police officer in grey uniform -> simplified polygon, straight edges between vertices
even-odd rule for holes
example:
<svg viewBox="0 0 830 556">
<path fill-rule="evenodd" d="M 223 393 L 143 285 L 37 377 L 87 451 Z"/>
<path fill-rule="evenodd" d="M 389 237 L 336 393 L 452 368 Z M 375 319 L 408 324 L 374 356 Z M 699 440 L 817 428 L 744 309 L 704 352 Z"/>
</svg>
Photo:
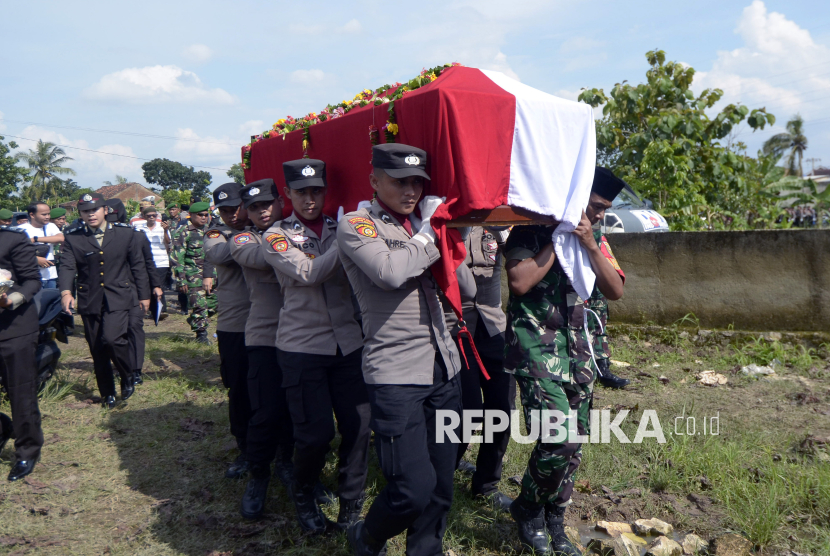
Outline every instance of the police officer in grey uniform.
<svg viewBox="0 0 830 556">
<path fill-rule="evenodd" d="M 223 223 L 209 228 L 205 233 L 204 246 L 205 258 L 203 283 L 207 294 L 215 289 L 217 298 L 217 342 L 220 358 L 220 373 L 224 386 L 228 389 L 230 432 L 235 437 L 240 454 L 225 472 L 225 478 L 238 478 L 247 472 L 246 437 L 251 412 L 247 381 L 248 371 L 248 361 L 244 332 L 250 308 L 248 292 L 241 267 L 231 257 L 229 240 L 237 233 L 251 225 L 246 209 L 242 206 L 241 185 L 233 182 L 218 186 L 213 193 L 214 205 L 218 210 Z M 217 284 L 213 284 L 213 275 L 217 275 Z"/>
<path fill-rule="evenodd" d="M 262 246 L 262 235 L 269 227 L 282 218 L 282 199 L 278 194 L 274 180 L 266 179 L 253 182 L 241 189 L 242 202 L 253 225 L 233 235 L 228 243 L 231 257 L 241 266 L 249 294 L 250 309 L 245 329 L 245 339 L 249 365 L 248 376 L 248 388 L 251 410 L 246 440 L 246 451 L 251 476 L 241 503 L 241 514 L 248 519 L 258 518 L 263 513 L 270 477 L 270 464 L 276 459 L 275 473 L 285 486 L 289 486 L 293 478 L 291 462 L 294 446 L 292 422 L 282 386 L 283 374 L 277 360 L 276 337 L 283 297 L 275 272 L 265 260 Z"/>
<path fill-rule="evenodd" d="M 278 360 L 283 372 L 283 383 L 294 426 L 295 453 L 294 458 L 295 480 L 291 489 L 300 525 L 305 530 L 320 534 L 326 530 L 325 517 L 314 499 L 313 490 L 325 465 L 325 459 L 335 434 L 333 409 L 342 439 L 339 448 L 338 492 L 340 500 L 338 525 L 343 529 L 360 518 L 367 474 L 370 412 L 367 392 L 361 368 L 363 339 L 355 314 L 351 289 L 338 254 L 336 237 L 337 222 L 322 213 L 327 189 L 325 162 L 313 159 L 303 159 L 284 163 L 285 193 L 295 209 L 290 216 L 270 227 L 264 235 L 265 260 L 275 269 L 284 297 L 277 335 Z"/>
<path fill-rule="evenodd" d="M 361 309 L 364 335 L 363 372 L 369 393 L 371 420 L 379 462 L 388 485 L 376 497 L 365 519 L 348 528 L 348 540 L 357 555 L 386 554 L 386 540 L 407 530 L 407 555 L 414 556 L 441 554 L 448 510 L 452 501 L 454 472 L 458 447 L 450 442 L 436 443 L 436 410 L 461 411 L 461 390 L 457 375 L 461 367 L 460 358 L 445 321 L 436 283 L 428 268 L 440 258 L 429 219 L 442 201 L 429 195 L 420 204 L 420 218 L 410 218 L 423 192 L 427 154 L 423 150 L 400 144 L 384 144 L 373 147 L 371 184 L 378 196 L 371 206 L 346 215 L 339 221 L 337 237 L 343 263 Z M 464 296 L 474 297 L 474 282 L 458 279 Z"/>
</svg>

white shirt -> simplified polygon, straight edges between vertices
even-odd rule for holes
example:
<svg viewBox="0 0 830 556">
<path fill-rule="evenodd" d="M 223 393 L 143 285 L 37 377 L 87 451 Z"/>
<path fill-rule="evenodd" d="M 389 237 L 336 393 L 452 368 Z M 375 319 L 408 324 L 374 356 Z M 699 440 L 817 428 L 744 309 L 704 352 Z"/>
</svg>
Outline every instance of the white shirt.
<svg viewBox="0 0 830 556">
<path fill-rule="evenodd" d="M 43 227 L 37 227 L 29 223 L 19 225 L 18 228 L 24 230 L 29 238 L 36 237 L 44 237 L 53 236 L 61 234 L 60 230 L 55 224 L 50 223 Z M 48 280 L 57 279 L 57 270 L 55 266 L 51 266 L 46 268 L 40 268 L 41 280 Z M 54 261 L 54 244 L 49 243 L 49 252 L 45 258 L 50 261 Z"/>
<path fill-rule="evenodd" d="M 146 234 L 150 243 L 155 265 L 158 268 L 169 268 L 169 257 L 164 243 L 165 231 L 161 224 L 157 223 L 152 229 L 147 226 L 145 220 L 142 225 L 135 227 Z"/>
</svg>

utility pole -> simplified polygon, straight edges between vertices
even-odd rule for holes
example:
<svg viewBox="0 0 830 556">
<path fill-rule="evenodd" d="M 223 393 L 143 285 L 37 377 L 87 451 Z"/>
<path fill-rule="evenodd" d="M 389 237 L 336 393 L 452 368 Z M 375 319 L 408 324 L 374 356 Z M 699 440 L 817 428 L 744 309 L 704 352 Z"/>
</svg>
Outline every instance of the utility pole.
<svg viewBox="0 0 830 556">
<path fill-rule="evenodd" d="M 821 162 L 821 158 L 810 158 L 805 160 L 806 162 L 810 162 L 812 170 L 811 173 L 813 176 L 815 173 L 815 163 L 820 162 Z"/>
</svg>

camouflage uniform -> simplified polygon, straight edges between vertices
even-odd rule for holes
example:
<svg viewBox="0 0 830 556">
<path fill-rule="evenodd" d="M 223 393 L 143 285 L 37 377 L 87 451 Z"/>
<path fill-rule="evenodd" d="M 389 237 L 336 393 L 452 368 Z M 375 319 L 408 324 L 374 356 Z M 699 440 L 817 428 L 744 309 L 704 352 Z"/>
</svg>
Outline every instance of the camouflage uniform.
<svg viewBox="0 0 830 556">
<path fill-rule="evenodd" d="M 214 271 L 212 276 L 203 276 L 204 262 L 204 229 L 199 229 L 190 224 L 176 229 L 172 239 L 171 266 L 177 289 L 186 284 L 188 288 L 189 304 L 191 308 L 191 313 L 187 320 L 194 332 L 205 331 L 208 325 L 209 318 L 215 314 L 217 308 L 216 293 L 206 294 L 203 287 L 203 278 L 214 277 L 214 292 L 216 285 L 216 276 Z"/>
<path fill-rule="evenodd" d="M 506 332 L 505 371 L 516 375 L 528 430 L 532 411 L 558 410 L 567 416 L 572 409 L 577 417 L 576 432 L 581 435 L 589 435 L 589 415 L 592 399 L 594 368 L 589 346 L 592 339 L 584 329 L 585 303 L 576 293 L 557 260 L 541 281 L 522 296 L 510 294 L 507 309 L 508 324 Z M 540 438 L 531 454 L 523 479 L 521 497 L 532 506 L 565 506 L 569 504 L 573 488 L 573 476 L 581 461 L 581 443 L 575 442 L 571 430 L 562 442 L 542 442 Z M 505 246 L 506 260 L 522 260 L 535 256 L 550 242 L 554 227 L 538 226 L 515 227 Z"/>
<path fill-rule="evenodd" d="M 588 306 L 596 315 L 589 315 L 588 319 L 590 332 L 593 337 L 593 348 L 597 363 L 602 364 L 602 360 L 610 360 L 610 354 L 606 327 L 609 314 L 608 306 L 608 302 L 604 295 L 595 287 L 589 300 Z M 620 275 L 625 279 L 624 274 L 620 268 L 606 239 L 599 230 L 594 230 L 594 237 L 603 252 Z"/>
</svg>

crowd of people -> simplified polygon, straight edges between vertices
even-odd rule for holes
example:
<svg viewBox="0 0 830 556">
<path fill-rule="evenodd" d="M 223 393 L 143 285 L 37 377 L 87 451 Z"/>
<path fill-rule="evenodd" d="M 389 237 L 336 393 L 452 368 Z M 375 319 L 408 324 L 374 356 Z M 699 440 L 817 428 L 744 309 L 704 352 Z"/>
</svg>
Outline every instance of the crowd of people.
<svg viewBox="0 0 830 556">
<path fill-rule="evenodd" d="M 274 179 L 220 185 L 213 193 L 214 220 L 209 202 L 192 201 L 183 217 L 177 205 L 169 206 L 166 222 L 150 202 L 129 225 L 123 203 L 88 192 L 78 200 L 79 221 L 65 225 L 66 212 L 38 202 L 29 208 L 29 224 L 19 227 L 0 226 L 0 269 L 10 270 L 13 286 L 0 297 L 0 354 L 14 422 L 0 413 L 0 450 L 14 431 L 16 460 L 8 480 L 19 480 L 33 471 L 43 442 L 34 376 L 35 311 L 30 299 L 42 287 L 59 289 L 64 310 L 80 314 L 103 406 L 119 404 L 113 372 L 119 373 L 121 402 L 134 395 L 144 365 L 144 319 L 168 314 L 163 288 L 174 286 L 197 342 L 210 344 L 209 328 L 214 320 L 222 381 L 228 391 L 230 428 L 240 452 L 224 473 L 228 479 L 248 477 L 239 512 L 248 520 L 262 516 L 272 475 L 277 477 L 294 503 L 298 525 L 309 534 L 321 534 L 333 526 L 345 531 L 355 555 L 385 555 L 387 540 L 406 531 L 408 556 L 441 554 L 456 469 L 472 475 L 472 495 L 513 515 L 522 547 L 543 554 L 580 554 L 564 533 L 564 518 L 581 458 L 581 444 L 570 434 L 558 442 L 540 438 L 530 456 L 517 499 L 498 491 L 510 428 L 486 431 L 474 465 L 463 458 L 468 444 L 438 441 L 438 411 L 513 410 L 518 389 L 527 423 L 534 410 L 558 410 L 576 417 L 578 434 L 586 434 L 594 383 L 621 389 L 628 382 L 610 372 L 606 332 L 607 300 L 622 297 L 625 276 L 596 225 L 625 183 L 606 169 L 597 168 L 589 202 L 575 231 L 597 280 L 591 297 L 583 300 L 576 292 L 555 253 L 551 226 L 479 227 L 460 229 L 468 256 L 455 272 L 464 306 L 459 319 L 429 269 L 441 256 L 430 219 L 444 200 L 423 194 L 428 179 L 426 151 L 398 143 L 373 146 L 371 184 L 376 196 L 357 210 L 337 218 L 322 213 L 329 188 L 324 160 L 302 159 L 285 163 L 281 193 Z M 366 512 L 364 505 L 371 435 L 386 484 Z M 336 432 L 340 434 L 336 495 L 319 481 Z M 340 503 L 336 523 L 329 523 L 320 505 Z M 504 271 L 510 293 L 506 311 L 502 310 L 501 279 Z"/>
</svg>

